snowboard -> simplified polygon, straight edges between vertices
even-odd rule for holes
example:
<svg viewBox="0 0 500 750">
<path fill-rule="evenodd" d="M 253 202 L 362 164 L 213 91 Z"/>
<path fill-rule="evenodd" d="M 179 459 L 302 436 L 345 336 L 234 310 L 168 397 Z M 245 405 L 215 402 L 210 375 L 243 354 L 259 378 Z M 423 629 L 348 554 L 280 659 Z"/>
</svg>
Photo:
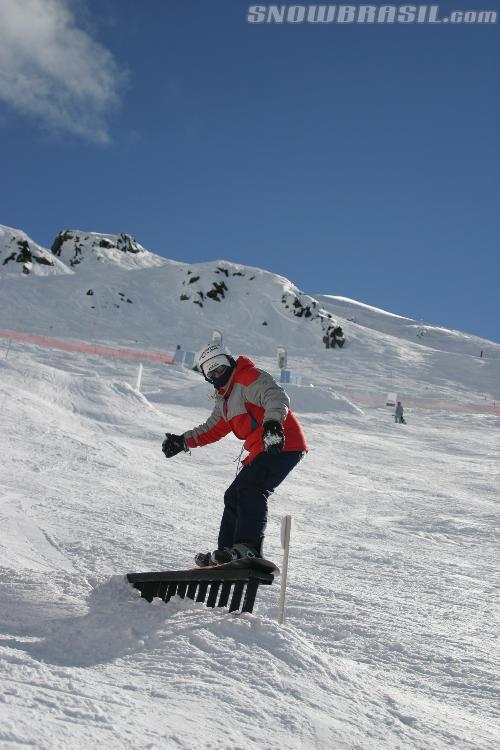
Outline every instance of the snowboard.
<svg viewBox="0 0 500 750">
<path fill-rule="evenodd" d="M 173 580 L 180 581 L 193 579 L 204 580 L 244 579 L 253 573 L 258 576 L 272 576 L 279 575 L 279 568 L 271 561 L 264 558 L 241 558 L 230 562 L 198 567 L 193 567 L 177 570 L 167 570 L 154 572 L 130 573 L 126 576 L 130 583 L 149 581 Z"/>
</svg>

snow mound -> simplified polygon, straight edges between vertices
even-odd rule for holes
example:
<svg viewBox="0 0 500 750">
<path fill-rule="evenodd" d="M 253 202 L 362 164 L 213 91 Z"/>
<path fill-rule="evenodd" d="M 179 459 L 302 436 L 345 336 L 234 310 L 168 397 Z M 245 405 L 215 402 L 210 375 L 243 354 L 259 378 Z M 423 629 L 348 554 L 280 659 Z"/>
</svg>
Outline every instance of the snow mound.
<svg viewBox="0 0 500 750">
<path fill-rule="evenodd" d="M 342 412 L 348 414 L 363 414 L 362 410 L 347 399 L 331 390 L 325 388 L 303 385 L 286 384 L 283 387 L 289 395 L 293 406 L 293 410 L 298 413 L 315 413 Z"/>
</svg>

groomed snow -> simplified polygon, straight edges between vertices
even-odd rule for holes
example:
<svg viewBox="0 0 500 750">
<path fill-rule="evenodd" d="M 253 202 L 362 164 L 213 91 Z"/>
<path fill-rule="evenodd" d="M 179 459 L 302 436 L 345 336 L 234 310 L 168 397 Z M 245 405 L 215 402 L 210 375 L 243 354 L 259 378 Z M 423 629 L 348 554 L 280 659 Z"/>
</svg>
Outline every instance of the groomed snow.
<svg viewBox="0 0 500 750">
<path fill-rule="evenodd" d="M 272 498 L 265 554 L 280 564 L 279 524 L 284 512 L 294 516 L 285 625 L 277 625 L 278 584 L 260 590 L 254 615 L 234 615 L 185 601 L 147 604 L 124 580 L 127 571 L 182 567 L 191 564 L 193 552 L 215 545 L 224 489 L 234 477 L 240 444 L 234 437 L 167 461 L 160 452 L 164 431 L 179 432 L 201 422 L 210 411 L 209 388 L 196 373 L 174 366 L 145 362 L 141 392 L 136 391 L 137 363 L 0 339 L 1 487 L 0 524 L 0 748 L 84 749 L 98 744 L 110 749 L 242 749 L 489 750 L 500 745 L 498 714 L 498 557 L 499 415 L 479 408 L 499 400 L 500 346 L 462 335 L 450 352 L 448 334 L 434 333 L 432 346 L 410 338 L 407 329 L 384 328 L 377 311 L 365 325 L 349 321 L 323 300 L 347 332 L 344 350 L 324 350 L 316 323 L 288 316 L 275 293 L 287 280 L 261 273 L 255 293 L 245 295 L 247 278 L 237 277 L 225 300 L 200 309 L 173 296 L 187 269 L 177 266 L 136 270 L 110 268 L 107 277 L 76 274 L 3 281 L 0 328 L 168 352 L 176 340 L 195 350 L 214 327 L 221 328 L 234 354 L 245 353 L 276 375 L 275 346 L 288 346 L 290 367 L 303 375 L 304 387 L 290 387 L 291 398 L 310 442 L 311 452 Z M 436 408 L 407 408 L 407 425 L 395 425 L 383 397 L 391 390 L 418 399 L 436 399 Z M 90 312 L 83 292 L 102 290 L 100 310 Z M 120 291 L 135 301 L 118 309 L 111 302 Z M 261 331 L 262 301 L 267 305 L 267 331 Z M 478 344 L 488 348 L 488 358 L 478 358 Z M 360 395 L 378 396 L 371 406 Z"/>
</svg>

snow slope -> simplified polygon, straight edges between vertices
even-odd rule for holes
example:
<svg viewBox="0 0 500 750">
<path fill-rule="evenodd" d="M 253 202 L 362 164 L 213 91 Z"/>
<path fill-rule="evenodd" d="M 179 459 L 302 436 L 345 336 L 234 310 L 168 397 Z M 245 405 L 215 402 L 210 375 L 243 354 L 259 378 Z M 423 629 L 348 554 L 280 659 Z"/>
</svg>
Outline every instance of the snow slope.
<svg viewBox="0 0 500 750">
<path fill-rule="evenodd" d="M 306 378 L 313 368 L 317 384 L 370 392 L 397 391 L 407 397 L 451 397 L 455 400 L 500 400 L 497 362 L 500 357 L 500 345 L 478 337 L 428 326 L 422 336 L 423 324 L 336 297 L 310 297 L 285 278 L 268 272 L 224 261 L 188 265 L 169 260 L 147 251 L 128 235 L 102 235 L 88 232 L 66 231 L 59 234 L 51 247 L 70 264 L 77 257 L 78 264 L 65 266 L 69 274 L 40 278 L 0 278 L 3 305 L 0 328 L 104 344 L 145 347 L 172 352 L 178 343 L 187 350 L 199 351 L 216 327 L 223 332 L 226 345 L 235 353 L 251 350 L 274 360 L 277 345 L 286 346 L 293 359 L 291 367 Z M 334 322 L 340 324 L 346 333 L 345 357 L 324 349 L 322 339 L 325 329 Z M 483 349 L 487 357 L 478 357 Z"/>
<path fill-rule="evenodd" d="M 332 295 L 319 295 L 318 300 L 337 315 L 348 321 L 355 326 L 360 325 L 378 332 L 395 335 L 399 338 L 431 348 L 447 352 L 455 352 L 461 354 L 468 353 L 477 357 L 482 349 L 484 353 L 489 352 L 490 356 L 500 356 L 497 346 L 490 350 L 490 342 L 478 336 L 444 328 L 408 318 L 346 298 Z"/>
<path fill-rule="evenodd" d="M 3 277 L 10 276 L 27 275 L 31 274 L 42 276 L 71 273 L 70 269 L 47 250 L 36 243 L 23 231 L 0 225 L 0 281 Z"/>
<path fill-rule="evenodd" d="M 290 366 L 304 375 L 305 388 L 289 387 L 312 451 L 271 499 L 266 555 L 280 563 L 279 524 L 283 512 L 294 515 L 286 623 L 276 625 L 277 585 L 260 590 L 255 614 L 234 616 L 186 601 L 146 604 L 124 581 L 125 571 L 183 566 L 191 562 L 193 552 L 211 547 L 216 537 L 223 491 L 234 476 L 240 444 L 234 437 L 167 462 L 160 451 L 164 431 L 180 431 L 199 423 L 210 411 L 209 388 L 194 371 L 146 363 L 141 394 L 134 389 L 138 363 L 46 348 L 0 338 L 1 487 L 0 512 L 0 748 L 81 749 L 99 743 L 108 748 L 347 749 L 454 748 L 490 750 L 500 744 L 498 717 L 498 554 L 499 418 L 492 413 L 462 413 L 457 407 L 499 398 L 500 346 L 486 341 L 489 355 L 481 361 L 467 335 L 457 333 L 457 349 L 449 351 L 447 334 L 433 336 L 432 346 L 395 327 L 392 316 L 369 310 L 356 323 L 337 299 L 319 299 L 311 317 L 295 316 L 282 297 L 313 305 L 286 279 L 225 262 L 188 266 L 168 261 L 147 267 L 122 267 L 120 254 L 100 262 L 88 259 L 61 276 L 2 278 L 0 327 L 68 338 L 170 351 L 177 342 L 194 350 L 218 327 L 235 353 L 245 352 L 276 375 L 275 346 L 288 346 Z M 406 390 L 412 397 L 436 397 L 436 409 L 408 408 L 408 426 L 395 425 L 385 405 L 365 406 L 360 394 Z M 321 347 L 322 318 L 329 313 L 344 327 L 348 340 L 342 352 Z M 227 288 L 219 301 L 205 296 L 222 278 Z"/>
</svg>

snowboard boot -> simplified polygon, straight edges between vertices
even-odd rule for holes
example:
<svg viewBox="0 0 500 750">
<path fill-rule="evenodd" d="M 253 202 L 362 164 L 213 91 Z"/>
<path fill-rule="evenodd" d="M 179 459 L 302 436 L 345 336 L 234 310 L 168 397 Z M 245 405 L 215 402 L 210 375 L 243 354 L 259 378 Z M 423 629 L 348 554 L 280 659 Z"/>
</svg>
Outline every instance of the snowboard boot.
<svg viewBox="0 0 500 750">
<path fill-rule="evenodd" d="M 240 542 L 233 545 L 231 551 L 233 559 L 250 558 L 257 558 L 261 557 L 260 549 L 251 542 Z"/>
<path fill-rule="evenodd" d="M 195 564 L 199 567 L 206 567 L 226 563 L 231 561 L 234 559 L 230 552 L 229 547 L 224 549 L 218 549 L 213 552 L 199 552 L 195 557 Z"/>
<path fill-rule="evenodd" d="M 224 564 L 230 562 L 234 559 L 231 553 L 230 548 L 226 548 L 222 549 L 218 549 L 212 552 L 211 555 L 212 564 Z"/>
<path fill-rule="evenodd" d="M 237 559 L 261 557 L 260 550 L 251 543 L 243 542 L 235 543 L 232 548 L 226 548 L 222 550 L 215 550 L 212 554 L 213 562 L 217 564 L 223 564 Z"/>
<path fill-rule="evenodd" d="M 196 567 L 204 567 L 212 565 L 211 554 L 210 552 L 198 552 L 194 559 Z"/>
<path fill-rule="evenodd" d="M 212 565 L 218 565 L 227 563 L 238 559 L 260 557 L 262 556 L 260 550 L 251 543 L 241 542 L 230 548 L 218 549 L 212 552 L 200 552 L 195 557 L 195 564 L 199 567 L 206 567 Z"/>
</svg>

